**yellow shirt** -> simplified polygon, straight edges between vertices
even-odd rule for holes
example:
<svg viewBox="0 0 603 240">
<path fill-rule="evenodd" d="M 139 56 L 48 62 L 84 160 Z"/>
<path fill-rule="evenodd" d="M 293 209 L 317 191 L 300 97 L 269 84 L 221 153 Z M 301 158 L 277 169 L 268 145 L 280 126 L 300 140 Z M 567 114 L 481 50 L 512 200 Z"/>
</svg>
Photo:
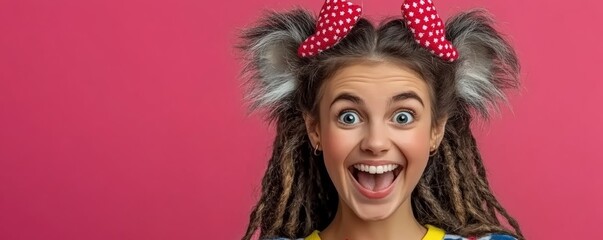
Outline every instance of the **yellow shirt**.
<svg viewBox="0 0 603 240">
<path fill-rule="evenodd" d="M 423 240 L 440 240 L 444 239 L 445 233 L 445 231 L 431 225 L 426 225 L 427 229 L 427 233 L 425 235 L 422 239 Z M 320 232 L 316 230 L 311 235 L 307 236 L 304 240 L 321 240 L 321 239 L 318 234 Z"/>
</svg>

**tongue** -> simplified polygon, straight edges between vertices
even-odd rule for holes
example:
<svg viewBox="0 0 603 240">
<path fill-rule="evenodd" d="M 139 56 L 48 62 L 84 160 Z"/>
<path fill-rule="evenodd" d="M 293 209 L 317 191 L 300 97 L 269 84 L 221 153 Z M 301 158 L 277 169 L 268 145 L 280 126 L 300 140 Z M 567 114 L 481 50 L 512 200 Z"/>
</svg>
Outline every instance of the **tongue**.
<svg viewBox="0 0 603 240">
<path fill-rule="evenodd" d="M 391 185 L 394 179 L 393 170 L 382 174 L 372 174 L 360 171 L 358 173 L 358 181 L 360 185 L 366 189 L 373 191 L 379 191 L 384 189 Z"/>
</svg>

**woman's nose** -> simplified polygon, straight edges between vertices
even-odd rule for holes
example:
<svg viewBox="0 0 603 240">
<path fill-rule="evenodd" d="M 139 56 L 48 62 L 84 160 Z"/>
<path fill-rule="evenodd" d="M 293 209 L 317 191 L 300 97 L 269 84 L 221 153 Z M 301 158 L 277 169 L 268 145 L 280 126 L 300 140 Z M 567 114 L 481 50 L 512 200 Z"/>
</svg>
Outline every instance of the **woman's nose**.
<svg viewBox="0 0 603 240">
<path fill-rule="evenodd" d="M 363 151 L 368 152 L 374 155 L 377 155 L 381 153 L 386 152 L 390 149 L 391 145 L 391 138 L 390 140 L 388 129 L 386 125 L 382 123 L 372 123 L 366 130 L 365 134 L 360 146 Z"/>
</svg>

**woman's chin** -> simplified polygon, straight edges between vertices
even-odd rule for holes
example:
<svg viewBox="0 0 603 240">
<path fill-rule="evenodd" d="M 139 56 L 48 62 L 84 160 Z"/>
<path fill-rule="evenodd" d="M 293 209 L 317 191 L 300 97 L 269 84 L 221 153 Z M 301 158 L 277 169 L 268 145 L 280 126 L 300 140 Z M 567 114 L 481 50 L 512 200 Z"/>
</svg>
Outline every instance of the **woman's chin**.
<svg viewBox="0 0 603 240">
<path fill-rule="evenodd" d="M 390 197 L 389 201 L 380 201 L 379 203 L 373 202 L 368 202 L 364 199 L 348 199 L 352 201 L 350 201 L 348 206 L 351 211 L 359 220 L 366 221 L 380 221 L 385 220 L 391 217 L 398 212 L 403 208 L 401 199 L 391 198 Z"/>
<path fill-rule="evenodd" d="M 391 202 L 387 202 L 379 204 L 374 204 L 360 203 L 354 204 L 350 207 L 352 211 L 356 216 L 359 219 L 363 221 L 380 221 L 385 220 L 389 218 L 397 212 L 402 207 L 399 201 L 392 201 Z"/>
<path fill-rule="evenodd" d="M 356 213 L 357 216 L 360 220 L 365 221 L 380 221 L 388 219 L 392 214 L 392 212 L 382 212 L 384 211 L 376 212 L 366 212 L 366 211 L 362 213 Z"/>
</svg>

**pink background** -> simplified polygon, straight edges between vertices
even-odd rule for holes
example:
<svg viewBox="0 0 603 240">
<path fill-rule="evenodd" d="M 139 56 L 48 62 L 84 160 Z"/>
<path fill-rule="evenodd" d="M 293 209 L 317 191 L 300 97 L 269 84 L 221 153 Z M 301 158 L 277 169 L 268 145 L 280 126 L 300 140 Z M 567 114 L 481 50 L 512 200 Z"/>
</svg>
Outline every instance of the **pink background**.
<svg viewBox="0 0 603 240">
<path fill-rule="evenodd" d="M 237 77 L 240 66 L 232 46 L 238 29 L 250 24 L 265 8 L 283 10 L 298 5 L 318 11 L 322 1 L 275 0 L 249 1 L 136 0 L 128 1 L 102 0 L 83 1 L 71 0 L 2 0 L 0 4 L 0 239 L 238 239 L 243 234 L 250 209 L 255 199 L 270 147 L 272 131 L 257 115 L 246 116 Z M 591 239 L 603 221 L 602 165 L 603 153 L 600 146 L 603 127 L 601 68 L 603 7 L 599 1 L 533 1 L 440 0 L 436 3 L 444 17 L 464 9 L 481 6 L 492 12 L 517 49 L 523 64 L 523 89 L 511 97 L 512 109 L 507 108 L 489 124 L 476 128 L 494 191 L 506 208 L 519 220 L 528 239 Z M 399 13 L 400 1 L 364 1 L 365 13 L 376 18 Z"/>
</svg>

